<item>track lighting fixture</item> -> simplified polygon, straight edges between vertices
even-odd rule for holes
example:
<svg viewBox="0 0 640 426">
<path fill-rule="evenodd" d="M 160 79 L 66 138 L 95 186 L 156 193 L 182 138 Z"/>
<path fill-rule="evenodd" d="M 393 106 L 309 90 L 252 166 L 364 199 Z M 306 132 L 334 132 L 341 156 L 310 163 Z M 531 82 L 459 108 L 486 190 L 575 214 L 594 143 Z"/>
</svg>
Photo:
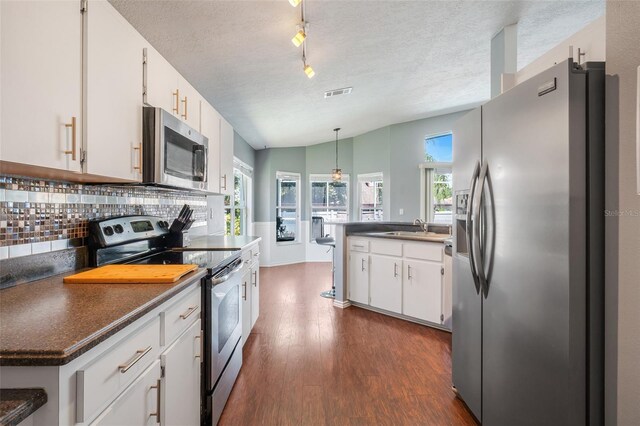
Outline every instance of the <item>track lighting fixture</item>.
<svg viewBox="0 0 640 426">
<path fill-rule="evenodd" d="M 304 29 L 300 29 L 295 35 L 292 39 L 292 43 L 297 47 L 300 47 L 306 38 L 306 34 Z"/>
<path fill-rule="evenodd" d="M 315 76 L 315 72 L 310 65 L 305 64 L 303 69 L 309 79 L 313 78 Z"/>
<path fill-rule="evenodd" d="M 292 5 L 290 6 L 296 7 L 303 1 L 301 0 L 289 0 L 289 3 Z"/>
</svg>

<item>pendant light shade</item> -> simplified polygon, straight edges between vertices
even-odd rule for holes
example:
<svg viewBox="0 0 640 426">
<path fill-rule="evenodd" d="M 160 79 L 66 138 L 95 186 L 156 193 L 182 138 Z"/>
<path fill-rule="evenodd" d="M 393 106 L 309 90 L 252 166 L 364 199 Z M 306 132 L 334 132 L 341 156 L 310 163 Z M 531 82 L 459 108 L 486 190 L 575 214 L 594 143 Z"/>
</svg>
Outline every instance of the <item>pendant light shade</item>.
<svg viewBox="0 0 640 426">
<path fill-rule="evenodd" d="M 342 129 L 338 128 L 335 128 L 334 131 L 336 133 L 335 152 L 335 169 L 332 170 L 332 180 L 335 182 L 341 182 L 342 178 L 342 171 L 338 166 L 338 132 Z"/>
</svg>

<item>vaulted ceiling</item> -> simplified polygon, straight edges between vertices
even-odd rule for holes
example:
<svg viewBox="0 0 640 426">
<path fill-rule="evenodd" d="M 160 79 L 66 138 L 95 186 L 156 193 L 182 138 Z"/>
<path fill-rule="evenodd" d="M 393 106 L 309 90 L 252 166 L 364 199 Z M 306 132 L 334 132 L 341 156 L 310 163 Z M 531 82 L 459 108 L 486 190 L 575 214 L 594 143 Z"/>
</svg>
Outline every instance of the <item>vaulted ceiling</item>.
<svg viewBox="0 0 640 426">
<path fill-rule="evenodd" d="M 518 68 L 523 67 L 555 45 L 604 13 L 604 2 L 600 0 L 561 1 L 336 1 L 306 0 L 308 61 L 317 73 L 313 79 L 308 79 L 302 69 L 301 50 L 290 43 L 301 15 L 286 1 L 211 1 L 110 0 L 113 4 L 161 54 L 165 56 L 254 148 L 309 145 L 333 139 L 333 127 L 342 126 L 341 137 L 354 136 L 386 125 L 460 110 L 488 99 L 490 92 L 490 40 L 505 25 L 518 22 Z M 323 91 L 353 86 L 353 94 L 324 99 Z"/>
</svg>

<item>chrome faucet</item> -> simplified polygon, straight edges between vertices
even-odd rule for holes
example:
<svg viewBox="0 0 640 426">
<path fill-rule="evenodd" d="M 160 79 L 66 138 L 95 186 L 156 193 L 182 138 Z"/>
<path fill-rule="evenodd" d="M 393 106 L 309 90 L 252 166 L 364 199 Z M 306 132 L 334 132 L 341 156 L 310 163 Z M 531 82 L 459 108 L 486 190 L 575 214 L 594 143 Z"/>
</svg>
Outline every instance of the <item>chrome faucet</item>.
<svg viewBox="0 0 640 426">
<path fill-rule="evenodd" d="M 420 225 L 421 229 L 422 227 L 423 232 L 427 232 L 428 228 L 428 223 L 419 218 L 418 218 L 413 221 L 413 225 Z"/>
</svg>

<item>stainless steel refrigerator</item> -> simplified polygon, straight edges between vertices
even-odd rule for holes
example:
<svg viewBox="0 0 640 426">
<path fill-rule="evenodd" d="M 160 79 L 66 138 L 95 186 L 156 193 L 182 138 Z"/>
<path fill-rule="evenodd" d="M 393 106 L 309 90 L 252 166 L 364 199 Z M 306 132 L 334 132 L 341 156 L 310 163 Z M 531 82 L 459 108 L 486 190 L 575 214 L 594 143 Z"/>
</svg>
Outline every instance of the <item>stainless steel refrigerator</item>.
<svg viewBox="0 0 640 426">
<path fill-rule="evenodd" d="M 604 63 L 590 63 L 579 66 L 569 59 L 522 83 L 462 117 L 453 128 L 453 181 L 455 201 L 452 346 L 453 384 L 459 396 L 482 424 L 490 426 L 513 425 L 595 425 L 603 423 L 603 295 Z"/>
</svg>

